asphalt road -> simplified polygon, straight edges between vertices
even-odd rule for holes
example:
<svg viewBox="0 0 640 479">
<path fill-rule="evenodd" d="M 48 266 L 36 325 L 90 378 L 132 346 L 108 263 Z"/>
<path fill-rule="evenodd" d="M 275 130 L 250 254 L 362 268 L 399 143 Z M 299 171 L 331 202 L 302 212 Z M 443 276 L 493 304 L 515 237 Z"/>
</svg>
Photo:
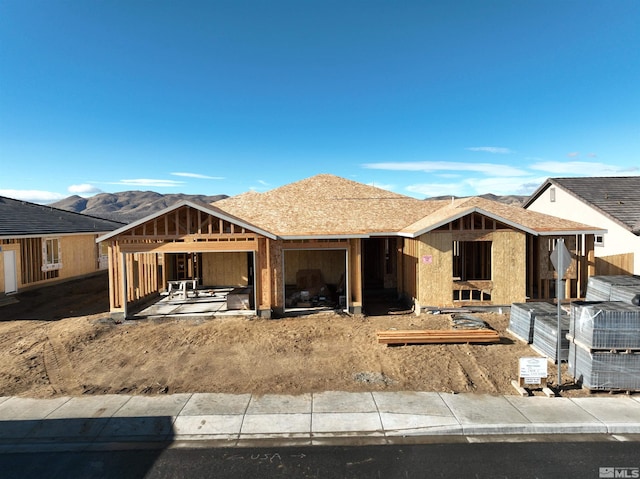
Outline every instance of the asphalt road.
<svg viewBox="0 0 640 479">
<path fill-rule="evenodd" d="M 89 452 L 45 452 L 0 454 L 0 478 L 158 478 L 342 478 L 553 478 L 576 478 L 585 479 L 607 477 L 640 478 L 640 442 L 621 442 L 604 438 L 598 439 L 581 438 L 581 441 L 559 442 L 499 442 L 465 443 L 461 442 L 411 445 L 282 447 L 266 448 L 187 448 L 108 450 Z"/>
</svg>

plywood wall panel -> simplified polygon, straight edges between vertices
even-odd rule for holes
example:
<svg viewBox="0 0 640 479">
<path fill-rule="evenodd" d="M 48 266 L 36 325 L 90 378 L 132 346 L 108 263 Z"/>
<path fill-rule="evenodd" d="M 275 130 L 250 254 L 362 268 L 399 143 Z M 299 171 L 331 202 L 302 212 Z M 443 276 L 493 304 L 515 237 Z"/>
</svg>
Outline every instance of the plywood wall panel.
<svg viewBox="0 0 640 479">
<path fill-rule="evenodd" d="M 293 285 L 296 284 L 296 275 L 299 270 L 317 269 L 321 270 L 325 283 L 330 284 L 338 284 L 341 278 L 345 273 L 345 250 L 285 250 L 285 283 Z"/>
<path fill-rule="evenodd" d="M 506 230 L 492 232 L 492 276 L 493 286 L 491 302 L 495 304 L 510 304 L 514 302 L 526 302 L 526 235 L 522 232 Z"/>
<path fill-rule="evenodd" d="M 202 284 L 206 286 L 248 286 L 248 254 L 245 252 L 224 252 L 222 253 L 202 253 Z"/>
<path fill-rule="evenodd" d="M 452 249 L 453 239 L 451 232 L 435 232 L 423 235 L 419 238 L 420 242 L 418 251 L 417 266 L 419 272 L 418 299 L 421 306 L 449 306 L 453 304 L 452 285 L 453 257 Z"/>
<path fill-rule="evenodd" d="M 60 237 L 61 257 L 62 267 L 59 272 L 59 279 L 66 279 L 89 274 L 97 271 L 98 267 L 97 254 L 98 248 L 95 242 L 95 235 L 80 235 L 76 236 Z"/>
</svg>

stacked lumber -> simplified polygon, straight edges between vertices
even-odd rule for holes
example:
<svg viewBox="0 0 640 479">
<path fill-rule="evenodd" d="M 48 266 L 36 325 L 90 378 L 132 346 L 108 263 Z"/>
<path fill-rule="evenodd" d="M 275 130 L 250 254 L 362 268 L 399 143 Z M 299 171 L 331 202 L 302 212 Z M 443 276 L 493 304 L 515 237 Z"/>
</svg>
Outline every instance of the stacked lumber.
<svg viewBox="0 0 640 479">
<path fill-rule="evenodd" d="M 430 344 L 453 343 L 495 343 L 501 341 L 497 331 L 489 329 L 477 329 L 469 330 L 466 329 L 462 330 L 399 330 L 377 331 L 377 338 L 379 344 Z"/>
</svg>

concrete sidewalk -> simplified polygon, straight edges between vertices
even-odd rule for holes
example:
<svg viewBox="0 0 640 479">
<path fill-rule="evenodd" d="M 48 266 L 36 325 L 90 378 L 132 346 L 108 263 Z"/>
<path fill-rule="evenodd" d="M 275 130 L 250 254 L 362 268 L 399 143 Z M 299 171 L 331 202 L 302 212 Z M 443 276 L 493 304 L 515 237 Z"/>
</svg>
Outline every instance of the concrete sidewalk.
<svg viewBox="0 0 640 479">
<path fill-rule="evenodd" d="M 305 445 L 329 444 L 339 438 L 344 442 L 384 444 L 429 437 L 502 435 L 589 434 L 626 435 L 640 434 L 640 396 L 595 396 L 582 398 L 501 396 L 423 392 L 323 392 L 298 396 L 202 393 L 148 396 L 108 395 L 43 399 L 0 397 L 0 452 L 32 451 L 36 448 L 60 450 L 112 447 L 116 444 L 140 447 L 142 443 L 194 444 L 198 441 L 213 441 L 220 446 L 255 445 L 259 439 L 269 443 Z"/>
</svg>

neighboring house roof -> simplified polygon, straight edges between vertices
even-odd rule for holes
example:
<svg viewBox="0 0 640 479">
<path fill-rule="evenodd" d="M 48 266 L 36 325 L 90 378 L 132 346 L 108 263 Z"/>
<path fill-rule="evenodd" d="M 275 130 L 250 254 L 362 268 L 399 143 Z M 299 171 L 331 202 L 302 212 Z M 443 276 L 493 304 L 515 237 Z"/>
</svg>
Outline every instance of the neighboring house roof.
<svg viewBox="0 0 640 479">
<path fill-rule="evenodd" d="M 156 217 L 159 217 L 184 206 L 187 206 L 215 216 L 267 237 L 273 239 L 277 239 L 274 235 L 239 218 L 233 216 L 212 205 L 185 200 L 182 200 L 164 209 L 146 217 L 129 224 L 127 224 L 96 239 L 96 242 L 101 242 L 137 227 Z"/>
<path fill-rule="evenodd" d="M 550 178 L 537 189 L 525 202 L 522 207 L 526 208 L 530 205 L 548 188 L 553 185 L 560 188 L 636 235 L 640 235 L 640 176 L 630 176 L 626 177 L 584 177 Z"/>
<path fill-rule="evenodd" d="M 63 210 L 47 206 L 0 196 L 0 238 L 31 237 L 36 236 L 58 234 L 96 233 L 101 233 L 121 227 L 123 223 Z"/>
</svg>

